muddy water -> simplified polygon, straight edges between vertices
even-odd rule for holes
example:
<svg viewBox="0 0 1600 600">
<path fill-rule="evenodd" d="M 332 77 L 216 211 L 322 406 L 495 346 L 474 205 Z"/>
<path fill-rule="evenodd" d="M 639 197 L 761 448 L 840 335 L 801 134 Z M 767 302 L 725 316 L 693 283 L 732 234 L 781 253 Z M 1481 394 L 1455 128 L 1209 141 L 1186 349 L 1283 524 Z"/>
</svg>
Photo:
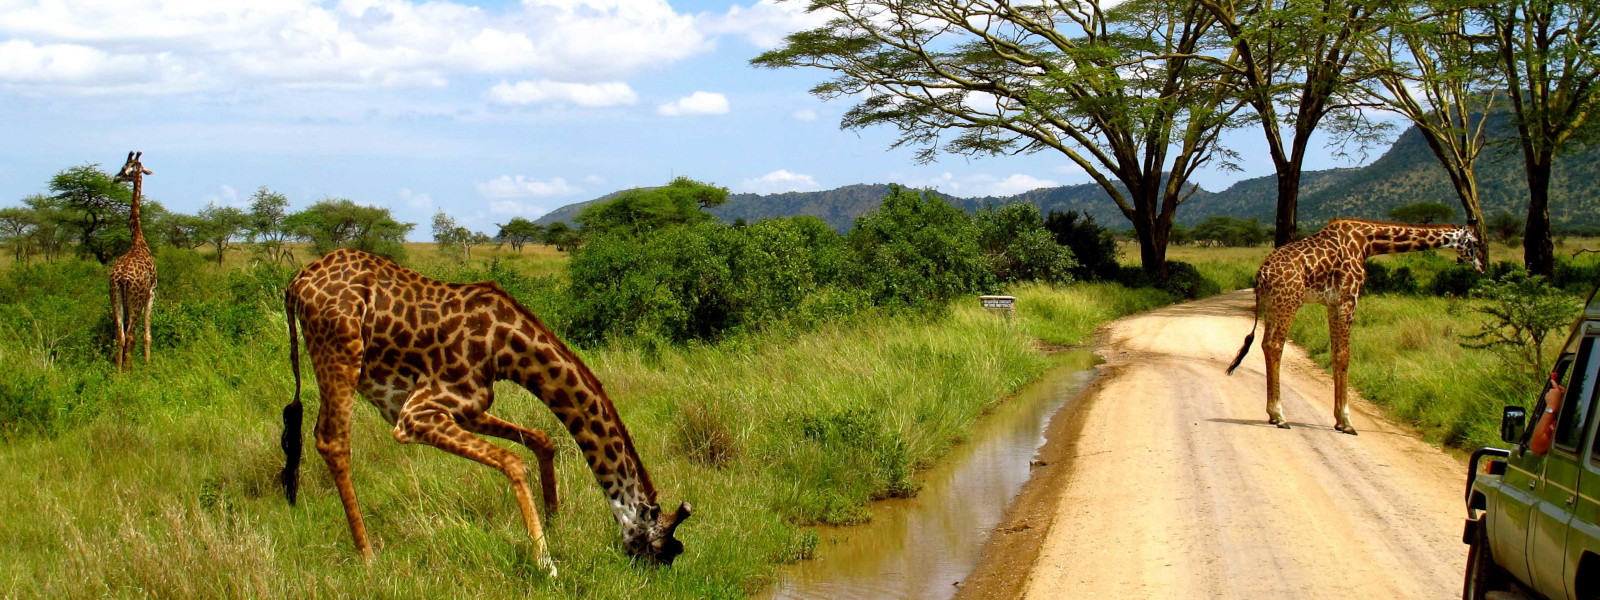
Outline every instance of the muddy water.
<svg viewBox="0 0 1600 600">
<path fill-rule="evenodd" d="M 1063 355 L 1063 364 L 982 419 L 969 442 L 956 448 L 936 466 L 920 475 L 924 485 L 916 498 L 888 500 L 872 504 L 872 522 L 859 526 L 818 528 L 820 541 L 816 556 L 785 571 L 783 582 L 770 598 L 783 599 L 818 598 L 841 599 L 920 598 L 947 599 L 959 589 L 954 585 L 974 569 L 987 536 L 1000 521 L 1007 505 L 1029 478 L 1031 461 L 1051 417 L 1082 390 L 1094 375 L 1095 356 L 1081 349 Z"/>
</svg>

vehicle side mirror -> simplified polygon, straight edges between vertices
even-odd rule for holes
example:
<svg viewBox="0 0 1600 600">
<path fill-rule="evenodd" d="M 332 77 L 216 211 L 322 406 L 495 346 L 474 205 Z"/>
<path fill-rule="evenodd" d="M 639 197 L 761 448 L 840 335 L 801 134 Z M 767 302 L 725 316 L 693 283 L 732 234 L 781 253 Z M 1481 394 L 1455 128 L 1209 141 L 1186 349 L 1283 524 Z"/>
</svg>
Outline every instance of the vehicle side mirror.
<svg viewBox="0 0 1600 600">
<path fill-rule="evenodd" d="M 1526 409 L 1519 406 L 1505 406 L 1503 412 L 1501 426 L 1501 439 L 1506 442 L 1515 444 L 1520 442 L 1526 426 Z"/>
</svg>

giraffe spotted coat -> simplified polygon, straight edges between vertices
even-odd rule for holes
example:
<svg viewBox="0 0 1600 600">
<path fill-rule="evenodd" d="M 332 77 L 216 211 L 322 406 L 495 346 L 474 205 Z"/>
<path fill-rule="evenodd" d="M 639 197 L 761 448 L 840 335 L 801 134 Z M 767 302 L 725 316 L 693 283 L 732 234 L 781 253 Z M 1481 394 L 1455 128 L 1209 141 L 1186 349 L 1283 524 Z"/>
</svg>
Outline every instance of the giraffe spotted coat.
<svg viewBox="0 0 1600 600">
<path fill-rule="evenodd" d="M 545 403 L 568 430 L 605 493 L 630 555 L 668 564 L 683 550 L 674 530 L 690 514 L 687 503 L 664 515 L 656 501 L 656 491 L 626 429 L 598 379 L 583 362 L 534 316 L 494 283 L 452 284 L 431 280 L 382 257 L 354 250 L 337 250 L 302 268 L 289 285 L 285 297 L 297 396 L 284 412 L 284 449 L 290 458 L 282 476 L 290 503 L 295 500 L 300 441 L 300 394 L 297 324 L 302 326 L 322 399 L 315 428 L 316 446 L 332 473 L 358 552 L 369 557 L 372 552 L 350 476 L 350 429 L 354 394 L 360 392 L 393 427 L 393 438 L 402 443 L 424 443 L 497 469 L 510 479 L 527 531 L 536 544 L 539 563 L 555 575 L 529 488 L 525 462 L 516 454 L 476 437 L 484 435 L 515 441 L 529 448 L 538 460 L 546 510 L 553 513 L 558 505 L 553 442 L 545 432 L 510 423 L 489 414 L 494 402 L 493 382 L 504 380 L 520 384 Z"/>
<path fill-rule="evenodd" d="M 1413 225 L 1352 220 L 1334 220 L 1317 233 L 1273 250 L 1258 271 L 1255 292 L 1257 322 L 1265 322 L 1262 346 L 1265 357 L 1269 422 L 1282 428 L 1289 428 L 1281 407 L 1279 375 L 1281 356 L 1294 316 L 1306 301 L 1328 306 L 1330 347 L 1335 383 L 1335 430 L 1355 435 L 1350 419 L 1347 398 L 1347 377 L 1350 335 L 1356 306 L 1366 277 L 1364 266 L 1366 259 L 1375 255 L 1441 248 L 1456 249 L 1460 261 L 1469 262 L 1480 273 L 1484 270 L 1482 245 L 1471 228 L 1452 225 Z M 1255 324 L 1227 372 L 1231 375 L 1245 357 L 1254 340 Z"/>
<path fill-rule="evenodd" d="M 144 361 L 148 364 L 150 357 L 150 323 L 157 280 L 155 265 L 142 230 L 140 219 L 140 207 L 143 176 L 154 173 L 142 166 L 142 152 L 129 152 L 126 162 L 113 179 L 114 183 L 132 182 L 132 196 L 129 220 L 131 243 L 129 250 L 113 263 L 109 276 L 111 303 L 117 338 L 115 363 L 120 371 L 131 367 L 130 352 L 134 344 L 137 330 L 135 323 L 142 312 Z"/>
</svg>

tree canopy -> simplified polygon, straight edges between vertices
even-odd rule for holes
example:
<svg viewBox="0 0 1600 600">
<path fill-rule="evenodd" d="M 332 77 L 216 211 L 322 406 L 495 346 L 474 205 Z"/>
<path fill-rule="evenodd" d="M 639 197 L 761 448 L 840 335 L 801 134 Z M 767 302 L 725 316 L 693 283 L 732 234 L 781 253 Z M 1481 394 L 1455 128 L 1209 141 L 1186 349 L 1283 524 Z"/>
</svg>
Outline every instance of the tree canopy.
<svg viewBox="0 0 1600 600">
<path fill-rule="evenodd" d="M 620 231 L 638 235 L 650 230 L 674 224 L 691 224 L 715 219 L 703 209 L 720 205 L 727 201 L 728 189 L 682 177 L 678 177 L 664 187 L 628 190 L 612 200 L 587 207 L 575 219 L 586 235 L 601 235 Z"/>
<path fill-rule="evenodd" d="M 399 260 L 404 257 L 404 238 L 416 225 L 400 222 L 394 219 L 389 209 L 362 205 L 344 198 L 327 198 L 314 204 L 303 211 L 287 216 L 283 226 L 300 238 L 312 242 L 314 252 L 320 255 L 341 247 L 361 250 Z"/>
</svg>

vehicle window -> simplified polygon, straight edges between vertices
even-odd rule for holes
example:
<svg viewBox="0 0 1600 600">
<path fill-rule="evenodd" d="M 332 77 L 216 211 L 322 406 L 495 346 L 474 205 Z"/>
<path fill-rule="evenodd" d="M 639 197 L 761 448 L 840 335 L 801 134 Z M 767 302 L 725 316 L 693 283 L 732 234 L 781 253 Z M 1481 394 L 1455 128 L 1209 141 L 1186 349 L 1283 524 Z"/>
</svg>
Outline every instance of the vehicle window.
<svg viewBox="0 0 1600 600">
<path fill-rule="evenodd" d="M 1555 430 L 1554 442 L 1557 447 L 1575 451 L 1581 442 L 1592 404 L 1589 400 L 1593 397 L 1597 375 L 1600 370 L 1600 361 L 1593 354 L 1596 337 L 1584 337 L 1573 367 L 1568 373 L 1566 394 Z"/>
</svg>

